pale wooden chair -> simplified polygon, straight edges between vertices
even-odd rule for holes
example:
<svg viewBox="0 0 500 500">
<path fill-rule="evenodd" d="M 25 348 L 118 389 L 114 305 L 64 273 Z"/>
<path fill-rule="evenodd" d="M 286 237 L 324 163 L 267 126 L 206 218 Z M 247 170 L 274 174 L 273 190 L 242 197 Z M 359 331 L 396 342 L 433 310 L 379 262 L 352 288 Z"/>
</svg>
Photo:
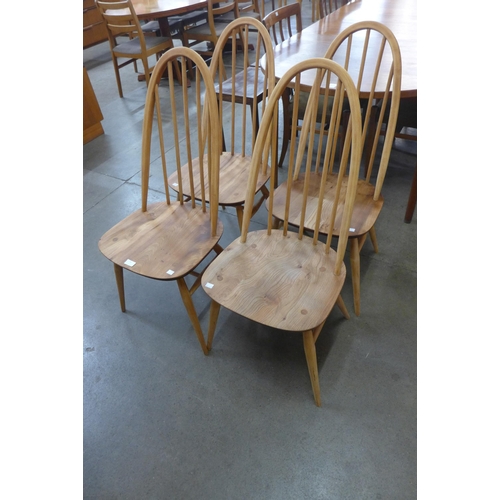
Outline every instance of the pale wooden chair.
<svg viewBox="0 0 500 500">
<path fill-rule="evenodd" d="M 360 315 L 360 251 L 369 233 L 375 252 L 379 252 L 374 224 L 378 218 L 384 202 L 381 192 L 386 173 L 393 142 L 400 98 L 401 78 L 401 57 L 399 45 L 393 33 L 385 26 L 377 22 L 363 21 L 352 25 L 339 34 L 332 43 L 325 56 L 338 62 L 348 69 L 356 84 L 357 89 L 365 88 L 369 89 L 360 101 L 364 109 L 363 128 L 363 144 L 370 144 L 370 150 L 366 152 L 367 160 L 364 178 L 359 180 L 357 194 L 349 234 L 351 268 L 355 314 Z M 316 154 L 316 170 L 308 182 L 319 188 L 323 173 L 327 169 L 329 187 L 324 196 L 325 203 L 331 203 L 335 201 L 339 175 L 333 168 L 334 164 L 323 153 L 324 136 L 328 134 L 328 125 L 334 111 L 332 98 L 321 99 L 322 105 L 320 116 Z M 277 220 L 285 220 L 288 212 L 294 214 L 299 211 L 303 198 L 299 195 L 292 197 L 289 207 L 287 195 L 289 186 L 285 183 L 276 190 L 275 199 L 272 211 Z M 293 183 L 292 192 L 299 188 L 304 181 L 304 174 L 294 165 Z M 294 105 L 291 136 L 293 141 L 297 131 L 297 121 L 299 102 L 295 101 Z M 334 110 L 342 115 L 344 125 L 342 133 L 348 135 L 348 109 Z M 365 63 L 367 51 L 371 52 L 370 60 L 377 63 L 367 68 Z M 290 216 L 290 223 L 300 225 L 300 219 L 296 216 Z M 327 221 L 320 224 L 320 232 L 327 232 Z M 306 220 L 306 227 L 310 230 L 315 230 L 315 226 Z M 372 113 L 375 101 L 380 112 Z M 381 155 L 377 153 L 381 141 L 383 144 Z M 383 130 L 384 115 L 388 117 L 386 126 Z M 371 182 L 372 172 L 375 177 L 375 186 Z M 334 229 L 334 236 L 339 236 L 339 232 Z M 313 119 L 318 123 L 318 114 Z"/>
<path fill-rule="evenodd" d="M 347 72 L 338 64 L 323 57 L 299 62 L 280 79 L 272 93 L 261 124 L 252 160 L 252 173 L 248 183 L 241 237 L 232 242 L 208 267 L 202 278 L 203 288 L 212 300 L 207 345 L 211 349 L 219 311 L 222 306 L 244 317 L 269 327 L 291 332 L 301 332 L 316 406 L 321 406 L 318 370 L 315 343 L 334 305 L 338 304 L 343 314 L 349 317 L 340 295 L 347 271 L 343 262 L 356 190 L 362 146 L 361 137 L 361 115 L 356 87 Z M 309 203 L 311 186 L 307 181 L 303 186 L 302 196 L 303 202 L 299 217 L 300 223 L 297 231 L 292 231 L 290 221 L 292 214 L 287 210 L 282 230 L 272 229 L 272 215 L 275 190 L 271 183 L 267 229 L 250 232 L 249 227 L 256 184 L 263 163 L 271 159 L 273 174 L 278 169 L 275 153 L 278 104 L 282 94 L 290 84 L 298 91 L 303 73 L 311 70 L 318 70 L 318 78 L 309 99 L 310 115 L 317 113 L 320 80 L 337 85 L 337 105 L 341 105 L 345 96 L 351 105 L 351 134 L 344 144 L 345 156 L 351 160 L 344 163 L 347 189 L 341 191 L 342 203 L 333 204 L 311 216 Z M 305 164 L 306 178 L 313 176 L 314 166 L 308 145 L 315 137 L 313 120 L 309 118 L 298 141 L 292 140 L 294 162 L 301 165 Z M 335 148 L 339 122 L 333 120 L 326 139 L 328 151 Z M 326 171 L 316 199 L 316 192 L 312 201 L 323 201 L 327 178 Z M 329 227 L 325 241 L 320 240 L 320 223 L 327 219 Z M 337 252 L 331 248 L 330 244 L 335 230 L 340 236 Z M 305 234 L 306 221 L 316 227 L 312 237 Z M 292 185 L 291 167 L 289 173 L 289 185 Z"/>
<path fill-rule="evenodd" d="M 218 243 L 223 231 L 222 223 L 218 219 L 218 175 L 220 151 L 220 137 L 217 105 L 212 77 L 203 59 L 189 48 L 179 47 L 170 50 L 159 60 L 151 77 L 147 92 L 143 128 L 142 157 L 142 207 L 108 230 L 99 241 L 99 249 L 114 265 L 121 308 L 125 313 L 124 269 L 149 278 L 166 281 L 176 281 L 183 301 L 203 351 L 207 355 L 207 347 L 191 296 L 200 285 L 201 273 L 194 271 L 212 251 L 219 253 L 222 249 Z M 165 134 L 173 134 L 176 160 L 175 168 L 179 176 L 186 174 L 191 178 L 181 186 L 187 186 L 179 201 L 173 201 L 167 185 L 167 164 L 165 154 L 163 108 L 166 114 L 173 113 Z M 153 135 L 161 150 L 154 158 L 161 156 L 166 196 L 166 201 L 148 203 L 151 153 L 151 144 Z M 201 202 L 196 202 L 192 185 L 198 180 L 193 178 L 194 165 L 198 175 L 208 180 L 206 190 L 201 188 Z M 195 81 L 189 90 L 186 72 L 189 60 L 196 68 Z M 174 68 L 179 63 L 182 69 L 181 92 L 174 76 Z M 168 92 L 163 88 L 159 90 L 160 79 L 165 87 L 164 72 L 168 75 Z M 185 279 L 190 274 L 196 278 L 190 288 Z M 187 167 L 182 169 L 181 156 L 187 158 Z M 152 132 L 155 125 L 158 130 L 158 137 Z M 208 206 L 207 198 L 214 202 Z M 191 199 L 185 202 L 185 195 Z"/>
<path fill-rule="evenodd" d="M 120 69 L 132 62 L 137 72 L 136 60 L 142 61 L 146 83 L 148 83 L 153 67 L 149 67 L 148 58 L 153 55 L 158 59 L 163 52 L 174 47 L 171 37 L 145 36 L 132 4 L 131 0 L 121 0 L 105 2 L 100 0 L 96 0 L 96 4 L 105 22 L 119 94 L 123 98 L 123 93 L 120 75 Z M 127 37 L 125 41 L 119 40 L 121 36 Z M 120 63 L 118 59 L 126 59 Z"/>
<path fill-rule="evenodd" d="M 251 18 L 239 18 L 226 26 L 220 36 L 213 55 L 210 70 L 215 83 L 221 126 L 223 150 L 220 160 L 220 179 L 219 206 L 224 207 L 234 207 L 238 218 L 238 222 L 241 230 L 246 188 L 255 141 L 261 116 L 265 109 L 268 96 L 275 84 L 273 45 L 268 32 L 262 23 Z M 265 184 L 269 181 L 270 169 L 263 163 L 255 190 L 259 195 L 259 199 L 252 208 L 254 215 L 270 193 Z M 169 184 L 173 190 L 180 190 L 176 172 L 169 177 Z M 227 69 L 224 60 L 224 48 L 232 47 L 232 55 Z M 243 41 L 243 57 L 237 60 L 236 55 L 236 46 Z M 253 51 L 248 50 L 248 41 L 251 29 L 255 46 Z M 266 61 L 265 67 L 259 62 L 265 55 Z M 195 196 L 200 198 L 197 190 Z"/>
</svg>

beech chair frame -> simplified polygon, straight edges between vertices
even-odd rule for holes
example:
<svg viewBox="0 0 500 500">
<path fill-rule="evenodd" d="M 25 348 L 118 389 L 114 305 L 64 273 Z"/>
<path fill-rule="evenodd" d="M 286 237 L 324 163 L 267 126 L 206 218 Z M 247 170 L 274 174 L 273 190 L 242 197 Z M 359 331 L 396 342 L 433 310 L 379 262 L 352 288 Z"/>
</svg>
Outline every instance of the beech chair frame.
<svg viewBox="0 0 500 500">
<path fill-rule="evenodd" d="M 358 191 L 353 214 L 349 236 L 354 308 L 356 315 L 360 315 L 360 252 L 369 233 L 374 250 L 378 253 L 378 245 L 374 226 L 384 202 L 381 192 L 387 169 L 392 147 L 400 100 L 401 78 L 401 55 L 398 43 L 392 31 L 380 23 L 372 21 L 362 21 L 347 28 L 335 38 L 325 55 L 327 59 L 335 59 L 347 69 L 356 82 L 356 87 L 359 93 L 367 73 L 370 79 L 370 89 L 367 96 L 362 99 L 364 111 L 362 135 L 366 158 L 365 175 L 358 183 Z M 286 185 L 278 187 L 276 197 L 282 201 L 274 204 L 273 214 L 276 219 L 275 225 L 285 217 L 284 201 Z M 328 171 L 331 188 L 325 195 L 330 201 L 336 197 L 336 187 L 339 175 L 331 169 Z M 326 126 L 327 108 L 332 103 L 325 100 L 319 128 L 319 145 L 323 140 L 323 136 L 327 133 Z M 355 68 L 353 53 L 353 37 L 357 34 L 365 37 L 355 47 L 361 46 L 361 52 L 354 57 L 359 63 L 359 67 Z M 367 52 L 373 49 L 371 41 L 375 41 L 375 57 L 371 56 L 371 60 L 375 62 L 372 75 L 366 70 Z M 298 104 L 294 102 L 291 137 L 297 136 Z M 315 180 L 319 182 L 319 174 L 324 167 L 318 153 Z M 382 72 L 382 61 L 390 56 L 392 62 L 387 73 Z M 294 182 L 302 182 L 300 170 L 295 167 L 293 178 Z M 346 133 L 349 133 L 349 116 L 342 110 L 338 111 L 343 113 Z M 381 155 L 377 156 L 381 138 L 384 140 Z M 383 84 L 384 91 L 376 91 L 380 79 Z M 384 130 L 383 127 L 387 109 L 389 116 Z M 371 182 L 372 174 L 376 175 L 375 186 Z M 309 231 L 315 229 L 309 224 Z M 374 169 L 377 162 L 379 169 Z M 342 54 L 338 51 L 342 46 Z M 299 225 L 297 219 L 293 223 Z M 300 203 L 300 197 L 295 203 Z"/>
<path fill-rule="evenodd" d="M 224 207 L 233 207 L 236 211 L 239 226 L 241 231 L 247 181 L 250 172 L 251 160 L 259 126 L 259 116 L 265 112 L 268 96 L 274 87 L 275 82 L 273 45 L 269 34 L 262 23 L 252 18 L 238 18 L 227 25 L 221 34 L 215 48 L 210 68 L 216 91 L 219 114 L 221 141 L 219 206 Z M 266 185 L 270 178 L 270 169 L 268 164 L 263 164 L 258 179 L 256 190 L 260 197 L 254 204 L 252 213 L 255 214 L 270 194 Z M 229 72 L 224 63 L 224 50 L 230 45 L 232 49 L 231 66 Z M 169 184 L 172 189 L 178 191 L 179 183 L 175 172 L 169 179 Z M 243 58 L 237 64 L 236 55 L 236 47 L 243 41 Z M 257 37 L 251 60 L 248 41 L 251 32 L 253 40 Z M 265 55 L 266 61 L 265 67 L 259 62 Z"/>
<path fill-rule="evenodd" d="M 232 242 L 208 267 L 202 278 L 204 290 L 212 298 L 207 345 L 211 350 L 218 316 L 221 306 L 263 325 L 291 332 L 301 332 L 315 403 L 320 407 L 321 401 L 315 343 L 333 307 L 337 304 L 346 318 L 350 317 L 340 295 L 345 278 L 344 258 L 356 190 L 362 146 L 361 137 L 361 114 L 356 88 L 347 71 L 335 62 L 322 58 L 314 58 L 297 64 L 280 79 L 271 95 L 263 117 L 252 159 L 252 172 L 247 188 L 241 237 Z M 348 180 L 338 198 L 343 197 L 344 203 L 331 204 L 322 216 L 330 221 L 325 242 L 320 239 L 321 208 L 316 211 L 313 237 L 306 234 L 309 205 L 309 184 L 305 182 L 299 228 L 295 232 L 289 222 L 288 209 L 282 229 L 273 229 L 272 209 L 276 188 L 271 184 L 268 202 L 270 208 L 267 221 L 267 230 L 249 231 L 256 185 L 262 164 L 271 161 L 272 175 L 277 172 L 276 133 L 279 100 L 290 84 L 298 91 L 302 72 L 316 70 L 317 76 L 309 102 L 311 110 L 306 116 L 303 133 L 297 141 L 292 141 L 296 152 L 295 160 L 299 165 L 305 162 L 306 178 L 313 174 L 311 142 L 315 136 L 313 116 L 316 112 L 321 81 L 326 80 L 328 90 L 335 77 L 337 106 L 346 98 L 351 106 L 351 132 L 344 144 L 344 174 Z M 327 140 L 327 150 L 332 151 L 339 145 L 337 131 L 340 125 L 337 114 L 333 114 Z M 337 252 L 330 247 L 335 227 L 340 234 Z M 321 203 L 325 190 L 325 185 L 320 190 L 319 199 Z M 292 186 L 292 168 L 290 168 L 288 182 Z M 327 180 L 326 170 L 322 180 Z"/>
<path fill-rule="evenodd" d="M 219 242 L 223 229 L 222 223 L 218 220 L 218 188 L 220 149 L 220 140 L 217 104 L 211 74 L 202 57 L 189 48 L 179 47 L 170 50 L 161 57 L 153 72 L 147 92 L 143 125 L 141 189 L 141 208 L 124 219 L 104 234 L 99 241 L 99 249 L 114 265 L 121 310 L 126 312 L 123 269 L 149 278 L 165 281 L 176 281 L 185 307 L 204 354 L 209 353 L 191 296 L 200 287 L 202 271 L 198 271 L 199 266 L 212 251 L 217 254 L 222 251 Z M 172 200 L 167 183 L 167 170 L 161 100 L 168 101 L 167 110 L 172 113 L 172 127 L 175 140 L 175 169 L 180 177 L 183 171 L 189 178 L 181 187 L 181 198 L 177 201 Z M 152 136 L 155 111 L 166 200 L 148 204 Z M 178 80 L 173 76 L 178 63 L 182 69 L 182 104 L 178 105 Z M 201 185 L 206 187 L 201 189 L 201 203 L 194 198 L 195 173 L 201 178 Z M 192 86 L 185 73 L 190 62 L 196 66 L 195 80 Z M 159 91 L 160 80 L 164 86 L 165 74 L 168 78 L 169 99 L 159 97 L 166 94 L 163 90 Z M 183 169 L 181 163 L 181 153 L 187 156 L 187 168 Z M 190 274 L 196 278 L 190 288 L 185 279 Z M 190 121 L 193 108 L 196 110 L 196 120 Z M 205 92 L 202 106 L 202 88 Z M 177 128 L 183 122 L 183 131 Z M 214 202 L 209 205 L 208 197 Z"/>
</svg>

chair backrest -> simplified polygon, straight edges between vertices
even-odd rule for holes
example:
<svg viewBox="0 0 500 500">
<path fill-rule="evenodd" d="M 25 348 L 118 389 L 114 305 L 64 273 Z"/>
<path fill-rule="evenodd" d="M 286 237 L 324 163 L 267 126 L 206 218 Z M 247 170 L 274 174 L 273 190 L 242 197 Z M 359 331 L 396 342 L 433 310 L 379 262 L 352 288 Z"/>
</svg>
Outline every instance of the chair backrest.
<svg viewBox="0 0 500 500">
<path fill-rule="evenodd" d="M 263 22 L 271 34 L 276 45 L 288 39 L 295 34 L 301 32 L 302 30 L 301 4 L 296 2 L 276 9 L 269 13 L 263 20 Z"/>
<path fill-rule="evenodd" d="M 213 34 L 216 34 L 215 28 L 215 24 L 217 16 L 226 15 L 232 13 L 236 19 L 238 15 L 238 0 L 207 0 L 207 16 L 209 25 Z"/>
<path fill-rule="evenodd" d="M 379 161 L 374 196 L 375 201 L 379 198 L 386 173 L 393 142 L 400 101 L 402 70 L 401 54 L 398 42 L 391 30 L 381 23 L 370 21 L 363 21 L 354 24 L 340 33 L 332 43 L 326 53 L 325 57 L 336 61 L 348 70 L 356 84 L 364 110 L 363 135 L 363 142 L 369 147 L 365 178 L 369 182 L 374 168 L 380 138 L 385 135 L 381 157 Z M 386 117 L 389 109 L 389 117 L 383 131 L 384 117 Z"/>
<path fill-rule="evenodd" d="M 220 147 L 219 123 L 216 96 L 212 77 L 208 68 L 202 57 L 193 50 L 185 47 L 177 47 L 166 52 L 155 65 L 147 90 L 143 125 L 142 156 L 142 210 L 146 212 L 149 187 L 152 142 L 159 145 L 159 152 L 154 154 L 154 158 L 161 157 L 161 166 L 167 203 L 172 204 L 168 183 L 168 175 L 176 172 L 179 186 L 179 204 L 189 203 L 193 209 L 198 207 L 194 194 L 201 190 L 201 207 L 203 211 L 207 210 L 206 186 L 209 186 L 211 226 L 213 237 L 216 233 L 218 206 L 218 190 Z M 190 65 L 195 66 L 195 77 L 191 83 L 187 77 L 187 70 Z M 181 93 L 174 66 L 178 64 L 181 69 Z M 182 179 L 181 166 L 188 164 L 188 179 Z M 193 167 L 199 163 L 199 177 L 193 175 Z M 173 166 L 167 165 L 166 149 L 172 160 Z M 165 139 L 173 146 L 169 148 L 166 144 Z M 168 88 L 164 89 L 165 81 Z M 188 190 L 182 186 L 189 186 Z"/>
<path fill-rule="evenodd" d="M 275 84 L 274 57 L 274 48 L 269 33 L 261 22 L 251 18 L 238 18 L 227 25 L 219 38 L 214 51 L 210 68 L 216 87 L 219 110 L 219 114 L 226 151 L 230 151 L 232 155 L 237 153 L 243 156 L 251 155 L 253 150 L 260 120 L 265 110 L 268 97 Z M 230 42 L 232 51 L 230 69 L 224 60 L 224 52 Z M 238 48 L 242 49 L 242 57 L 237 57 Z M 253 50 L 248 49 L 253 44 Z"/>
<path fill-rule="evenodd" d="M 117 45 L 116 36 L 127 36 L 130 38 L 140 38 L 141 48 L 145 51 L 146 48 L 144 36 L 139 19 L 136 14 L 131 0 L 126 0 L 106 1 L 96 0 L 96 4 L 105 22 L 106 28 L 111 46 L 114 47 Z"/>
<path fill-rule="evenodd" d="M 301 134 L 297 140 L 293 135 L 290 144 L 290 164 L 301 164 L 304 172 L 304 181 L 301 186 L 292 182 L 292 168 L 288 168 L 288 175 L 282 236 L 286 237 L 290 219 L 300 220 L 298 227 L 299 239 L 308 238 L 304 233 L 305 228 L 315 228 L 310 244 L 317 245 L 320 233 L 326 234 L 325 252 L 329 253 L 334 229 L 339 230 L 338 256 L 335 268 L 335 275 L 340 273 L 348 239 L 349 226 L 355 199 L 362 148 L 361 125 L 361 112 L 357 90 L 347 71 L 338 64 L 325 58 L 314 58 L 300 62 L 288 70 L 278 82 L 271 95 L 260 127 L 252 160 L 252 171 L 247 188 L 241 240 L 244 244 L 249 228 L 252 204 L 258 171 L 262 163 L 271 163 L 271 179 L 275 173 L 277 168 L 276 147 L 276 131 L 279 103 L 288 86 L 292 84 L 295 94 L 300 91 L 301 79 L 305 72 L 316 71 L 316 76 L 312 89 L 309 95 Z M 350 133 L 344 142 L 339 140 L 339 133 L 341 126 L 341 113 L 335 112 L 331 113 L 326 142 L 324 161 L 329 162 L 336 148 L 343 149 L 342 157 L 349 157 L 340 175 L 346 182 L 339 182 L 334 202 L 329 202 L 324 197 L 328 181 L 327 168 L 324 168 L 320 178 L 320 185 L 310 182 L 314 174 L 313 147 L 317 139 L 315 128 L 315 117 L 321 104 L 319 97 L 321 87 L 327 100 L 332 95 L 334 102 L 334 110 L 341 110 L 347 103 L 351 118 Z M 273 231 L 273 208 L 275 189 L 271 183 L 268 201 L 268 235 Z M 291 214 L 289 209 L 292 195 L 292 183 L 295 189 L 294 196 L 301 195 L 302 199 L 300 213 Z M 296 116 L 298 106 L 297 99 L 292 113 Z M 311 213 L 315 213 L 314 220 L 311 220 Z M 269 137 L 273 138 L 270 146 Z M 311 203 L 317 204 L 312 208 Z"/>
<path fill-rule="evenodd" d="M 349 2 L 346 0 L 313 0 L 319 2 L 319 14 L 320 18 L 322 18 L 329 14 L 330 14 L 342 6 Z"/>
</svg>

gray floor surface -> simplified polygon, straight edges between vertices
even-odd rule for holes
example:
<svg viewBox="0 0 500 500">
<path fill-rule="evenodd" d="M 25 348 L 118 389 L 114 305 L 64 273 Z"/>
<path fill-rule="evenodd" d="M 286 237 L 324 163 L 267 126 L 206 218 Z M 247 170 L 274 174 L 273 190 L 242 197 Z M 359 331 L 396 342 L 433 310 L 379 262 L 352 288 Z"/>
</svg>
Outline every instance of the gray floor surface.
<svg viewBox="0 0 500 500">
<path fill-rule="evenodd" d="M 316 344 L 323 406 L 315 407 L 300 335 L 270 330 L 222 309 L 211 354 L 204 356 L 188 319 L 175 283 L 157 282 L 126 272 L 127 314 L 120 311 L 112 264 L 98 250 L 97 243 L 102 234 L 124 217 L 140 207 L 140 161 L 141 131 L 146 85 L 138 81 L 131 65 L 121 71 L 125 98 L 119 99 L 107 42 L 83 51 L 83 58 L 103 114 L 104 134 L 83 147 L 84 367 L 84 442 L 83 497 L 89 499 L 354 499 L 416 499 L 417 449 L 417 211 L 409 225 L 403 219 L 416 160 L 416 143 L 396 140 L 383 192 L 386 201 L 377 228 L 380 252 L 376 255 L 368 241 L 361 253 L 361 316 L 354 316 L 348 259 L 348 278 L 342 295 L 352 316 L 348 321 L 334 308 Z M 239 235 L 235 211 L 220 212 L 224 226 L 223 247 Z M 201 288 L 193 297 L 205 334 L 208 320 L 209 299 Z M 310 3 L 304 0 L 304 25 L 310 24 Z M 267 212 L 263 206 L 255 218 L 255 227 L 261 225 Z"/>
</svg>

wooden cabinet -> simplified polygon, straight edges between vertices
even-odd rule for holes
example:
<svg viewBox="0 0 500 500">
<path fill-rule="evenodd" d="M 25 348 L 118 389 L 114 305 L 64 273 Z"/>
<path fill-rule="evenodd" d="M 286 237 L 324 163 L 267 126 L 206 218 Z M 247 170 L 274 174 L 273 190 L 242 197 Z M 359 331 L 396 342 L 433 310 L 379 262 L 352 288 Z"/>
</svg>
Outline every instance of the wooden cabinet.
<svg viewBox="0 0 500 500">
<path fill-rule="evenodd" d="M 83 0 L 83 48 L 89 47 L 107 40 L 107 34 L 105 25 L 101 15 L 95 4 L 94 0 Z"/>
<path fill-rule="evenodd" d="M 83 144 L 87 143 L 104 133 L 104 131 L 101 123 L 103 116 L 85 67 L 83 69 Z"/>
</svg>

